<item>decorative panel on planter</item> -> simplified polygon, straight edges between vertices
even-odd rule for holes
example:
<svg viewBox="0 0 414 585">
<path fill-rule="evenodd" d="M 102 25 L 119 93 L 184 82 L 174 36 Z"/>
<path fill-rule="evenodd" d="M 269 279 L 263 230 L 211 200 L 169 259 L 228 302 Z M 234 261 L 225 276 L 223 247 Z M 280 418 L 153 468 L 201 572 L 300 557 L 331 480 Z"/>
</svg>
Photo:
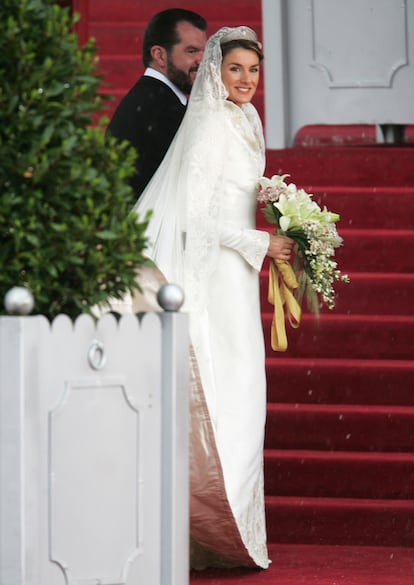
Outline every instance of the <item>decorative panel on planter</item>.
<svg viewBox="0 0 414 585">
<path fill-rule="evenodd" d="M 166 312 L 145 314 L 140 318 L 127 314 L 118 321 L 113 315 L 105 315 L 96 324 L 88 315 L 81 316 L 74 322 L 62 314 L 50 324 L 43 316 L 0 318 L 0 527 L 0 583 L 10 585 L 114 585 L 142 583 L 178 585 L 188 582 L 188 478 L 187 474 L 188 440 L 188 338 L 186 315 Z"/>
</svg>

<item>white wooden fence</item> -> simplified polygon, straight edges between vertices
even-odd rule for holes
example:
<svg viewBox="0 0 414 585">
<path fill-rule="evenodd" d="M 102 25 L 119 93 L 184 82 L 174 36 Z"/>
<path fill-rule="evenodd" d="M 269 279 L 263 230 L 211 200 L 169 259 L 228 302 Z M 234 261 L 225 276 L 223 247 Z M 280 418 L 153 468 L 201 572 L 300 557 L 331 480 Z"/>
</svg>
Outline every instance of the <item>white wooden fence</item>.
<svg viewBox="0 0 414 585">
<path fill-rule="evenodd" d="M 170 312 L 123 316 L 119 321 L 112 315 L 105 315 L 96 323 L 87 315 L 79 317 L 74 323 L 62 314 L 50 324 L 43 316 L 0 317 L 0 585 L 185 585 L 188 581 L 188 330 L 186 314 Z"/>
</svg>

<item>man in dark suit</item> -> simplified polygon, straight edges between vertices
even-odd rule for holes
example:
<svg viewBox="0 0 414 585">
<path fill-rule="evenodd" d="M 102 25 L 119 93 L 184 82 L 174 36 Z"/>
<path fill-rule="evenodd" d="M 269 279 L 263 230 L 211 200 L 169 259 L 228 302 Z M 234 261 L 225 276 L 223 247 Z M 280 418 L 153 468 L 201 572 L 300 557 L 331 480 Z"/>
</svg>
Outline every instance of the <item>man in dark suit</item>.
<svg viewBox="0 0 414 585">
<path fill-rule="evenodd" d="M 131 180 L 131 184 L 138 197 L 154 174 L 165 155 L 184 116 L 188 96 L 204 51 L 207 24 L 204 18 L 194 12 L 177 8 L 163 11 L 153 16 L 144 32 L 142 52 L 144 65 L 146 69 L 143 75 L 120 102 L 106 130 L 120 140 L 127 140 L 137 149 L 136 173 Z"/>
</svg>

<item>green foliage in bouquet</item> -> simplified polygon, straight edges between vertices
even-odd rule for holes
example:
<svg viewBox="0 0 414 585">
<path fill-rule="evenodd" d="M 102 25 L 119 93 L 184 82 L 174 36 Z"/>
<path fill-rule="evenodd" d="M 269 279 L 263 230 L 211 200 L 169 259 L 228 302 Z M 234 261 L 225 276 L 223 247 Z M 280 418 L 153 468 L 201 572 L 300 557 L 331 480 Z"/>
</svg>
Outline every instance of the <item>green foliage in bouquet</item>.
<svg viewBox="0 0 414 585">
<path fill-rule="evenodd" d="M 300 305 L 305 295 L 309 309 L 318 316 L 320 300 L 331 310 L 335 305 L 335 296 L 334 283 L 338 281 L 349 283 L 349 276 L 341 273 L 334 258 L 335 254 L 335 249 L 342 245 L 343 241 L 339 235 L 335 224 L 339 221 L 340 216 L 320 207 L 313 199 L 313 195 L 308 193 L 303 189 L 298 189 L 294 183 L 287 184 L 284 179 L 290 175 L 273 175 L 270 179 L 263 177 L 259 180 L 258 195 L 258 202 L 266 204 L 262 210 L 267 221 L 277 226 L 277 232 L 289 237 L 295 241 L 293 268 L 297 276 L 298 286 L 295 291 L 295 295 Z"/>
<path fill-rule="evenodd" d="M 148 217 L 138 222 L 135 215 L 129 213 L 136 199 L 126 179 L 134 172 L 134 151 L 126 143 L 119 145 L 111 138 L 104 138 L 105 118 L 94 126 L 93 119 L 102 108 L 105 97 L 99 94 L 100 79 L 96 72 L 96 49 L 91 39 L 81 48 L 72 30 L 74 20 L 67 9 L 59 7 L 50 0 L 1 0 L 0 11 L 0 301 L 12 286 L 24 286 L 31 290 L 35 299 L 35 311 L 52 318 L 60 312 L 74 317 L 97 304 L 105 304 L 109 298 L 120 298 L 137 288 L 136 270 L 147 261 L 143 255 Z"/>
</svg>

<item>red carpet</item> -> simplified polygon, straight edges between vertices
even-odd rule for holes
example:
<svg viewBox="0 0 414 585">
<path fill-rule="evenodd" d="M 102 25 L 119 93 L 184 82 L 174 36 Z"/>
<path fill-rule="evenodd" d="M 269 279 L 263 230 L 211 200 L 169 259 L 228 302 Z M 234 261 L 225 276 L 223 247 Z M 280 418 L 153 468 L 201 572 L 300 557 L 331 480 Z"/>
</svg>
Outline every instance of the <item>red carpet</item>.
<svg viewBox="0 0 414 585">
<path fill-rule="evenodd" d="M 201 582 L 211 585 L 412 585 L 414 581 L 414 550 L 407 548 L 368 547 L 297 545 L 279 545 L 270 546 L 270 556 L 273 563 L 267 571 L 235 569 L 225 571 L 211 570 L 191 574 L 191 585 Z"/>
<path fill-rule="evenodd" d="M 292 181 L 314 193 L 316 200 L 342 215 L 338 229 L 345 241 L 337 256 L 342 270 L 350 274 L 351 284 L 338 284 L 338 303 L 333 311 L 323 310 L 319 320 L 306 313 L 299 330 L 288 329 L 289 347 L 285 354 L 271 352 L 269 340 L 271 309 L 265 299 L 267 272 L 263 270 L 263 324 L 267 343 L 269 395 L 265 451 L 265 480 L 269 540 L 273 543 L 343 545 L 414 546 L 414 297 L 414 258 L 411 252 L 414 239 L 414 148 L 409 146 L 345 146 L 307 147 L 269 153 L 267 174 L 290 173 Z"/>
</svg>

